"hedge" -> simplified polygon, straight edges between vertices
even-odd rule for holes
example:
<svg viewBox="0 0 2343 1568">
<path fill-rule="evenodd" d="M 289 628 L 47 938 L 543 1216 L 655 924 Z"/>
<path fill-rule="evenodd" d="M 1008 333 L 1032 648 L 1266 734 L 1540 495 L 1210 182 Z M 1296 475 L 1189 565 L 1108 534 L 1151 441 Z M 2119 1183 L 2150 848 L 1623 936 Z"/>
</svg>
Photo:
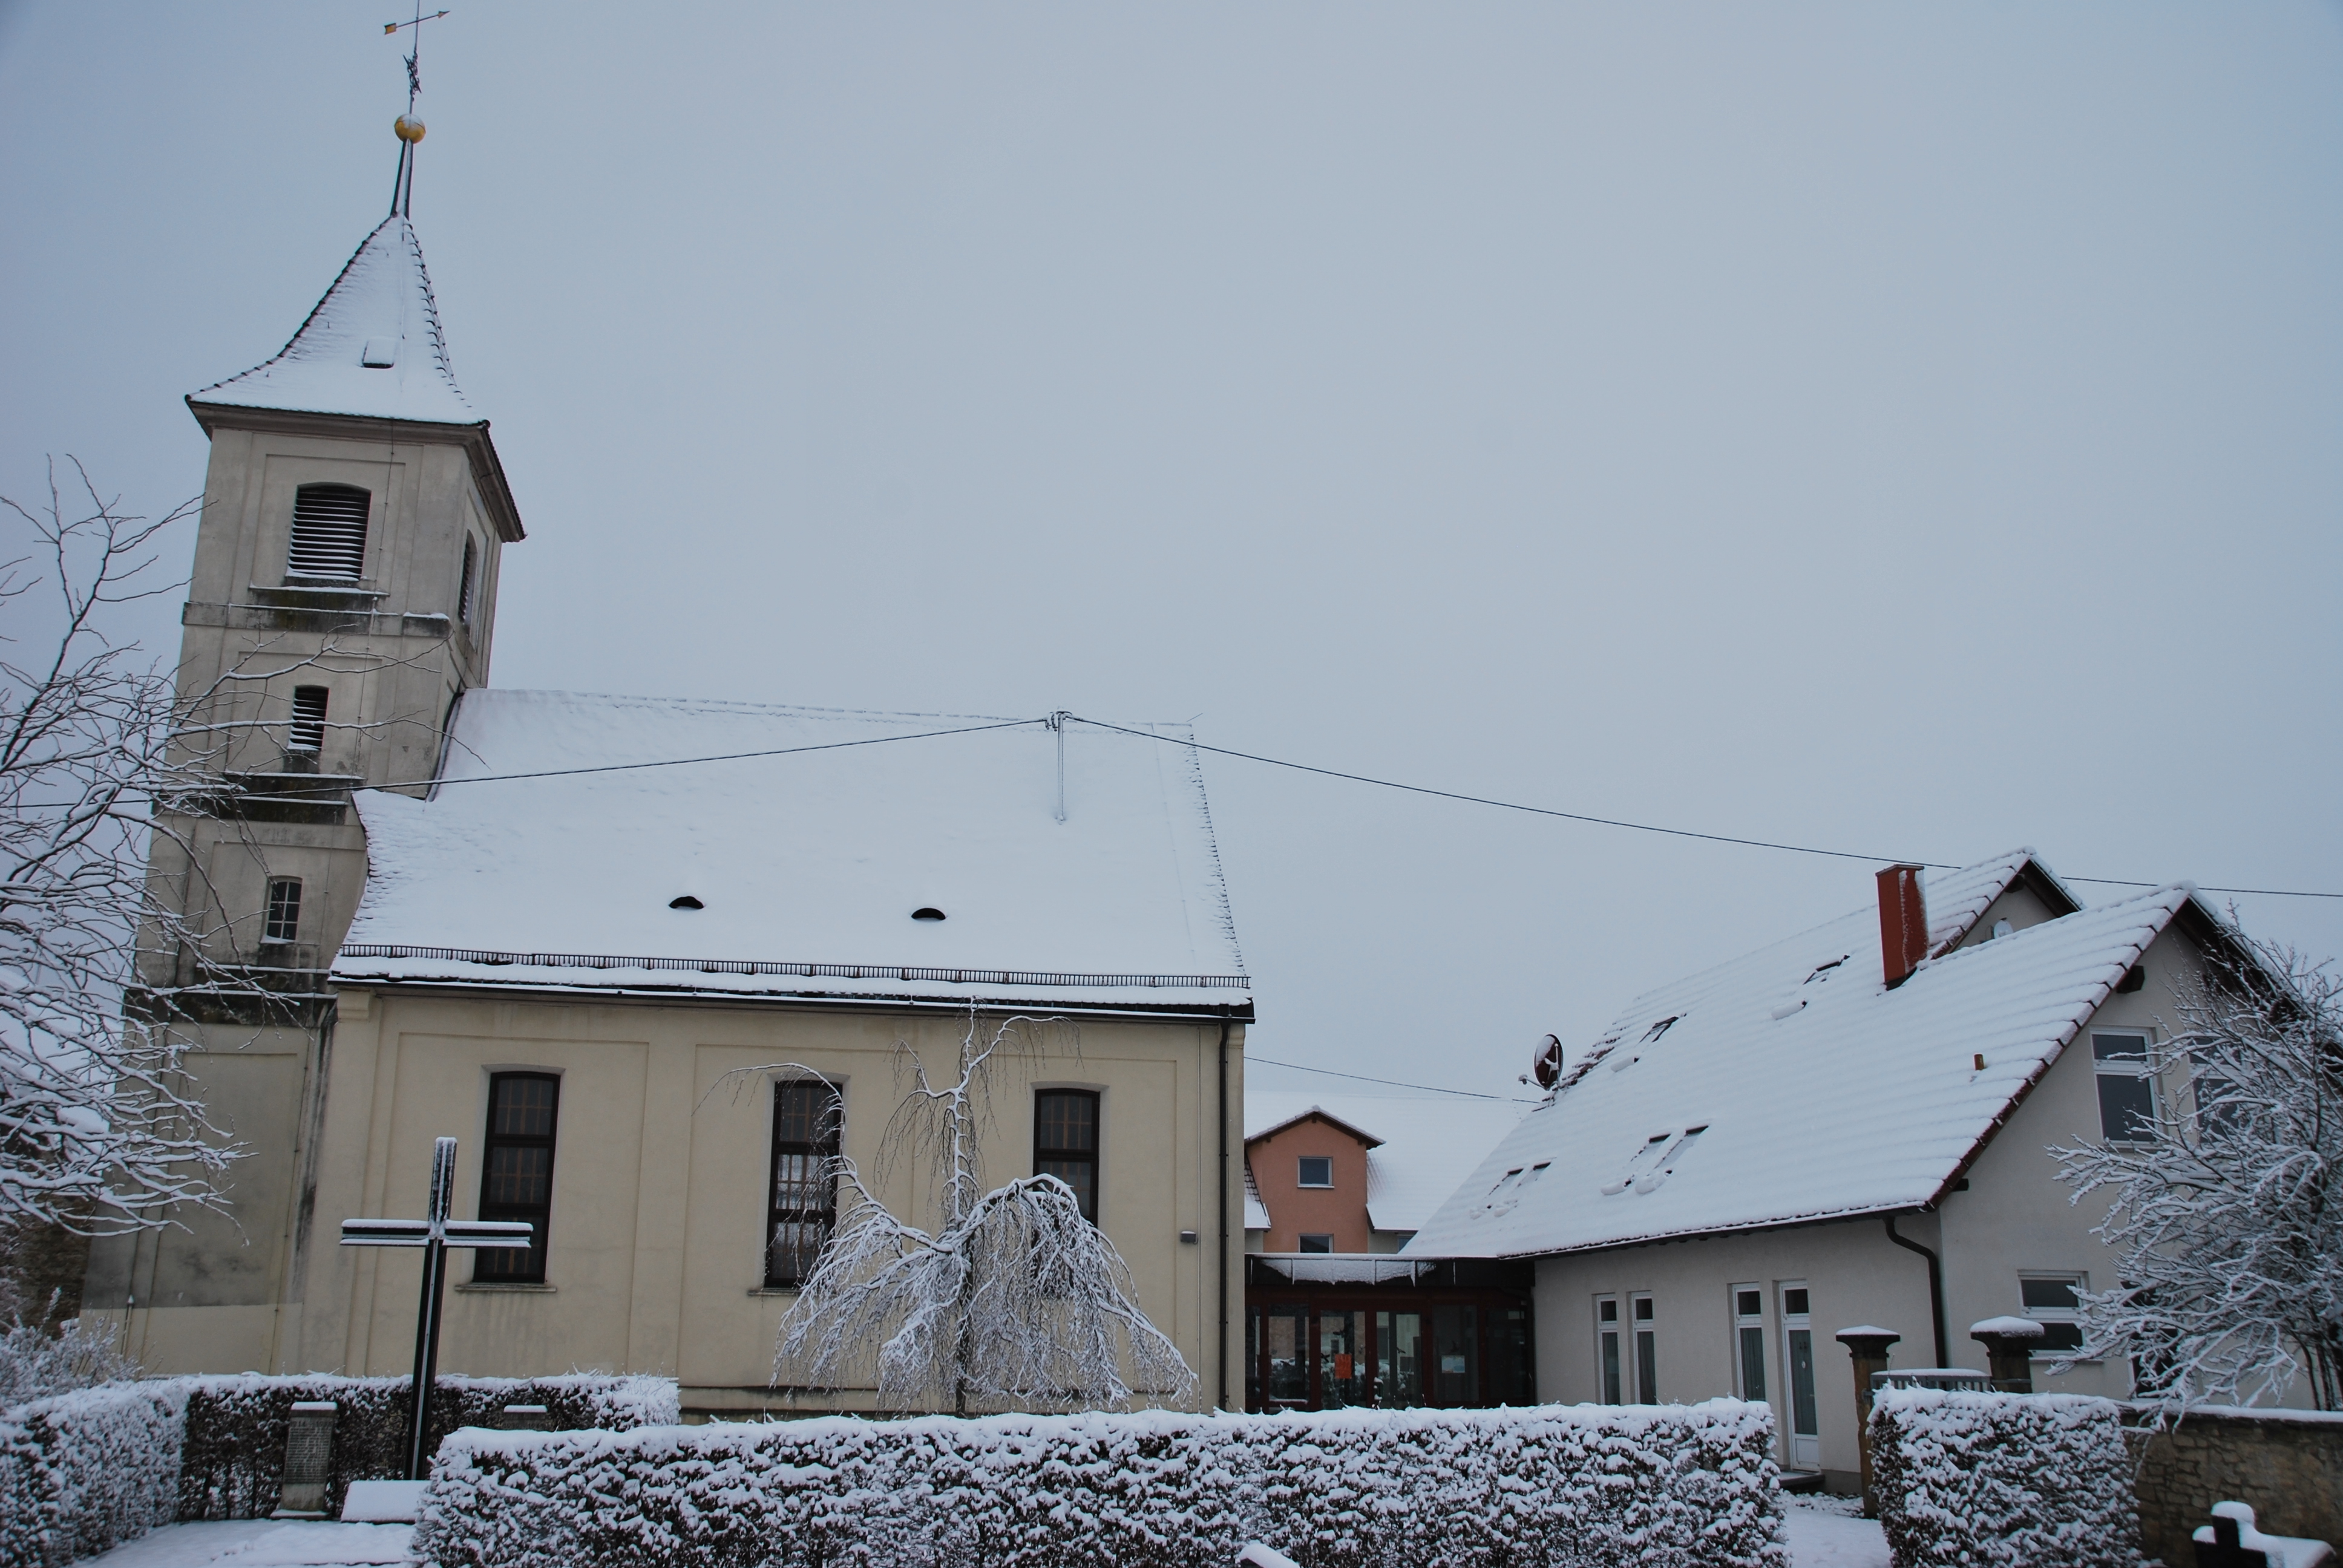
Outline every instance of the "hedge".
<svg viewBox="0 0 2343 1568">
<path fill-rule="evenodd" d="M 2135 1568 L 2142 1562 L 2138 1517 L 2120 1406 L 2110 1401 L 2077 1395 L 1997 1393 L 1900 1387 L 1878 1394 L 1869 1425 L 1875 1490 L 1895 1568 L 1957 1564 L 1977 1568 L 2029 1568 L 2039 1563 L 2075 1568 Z"/>
</svg>

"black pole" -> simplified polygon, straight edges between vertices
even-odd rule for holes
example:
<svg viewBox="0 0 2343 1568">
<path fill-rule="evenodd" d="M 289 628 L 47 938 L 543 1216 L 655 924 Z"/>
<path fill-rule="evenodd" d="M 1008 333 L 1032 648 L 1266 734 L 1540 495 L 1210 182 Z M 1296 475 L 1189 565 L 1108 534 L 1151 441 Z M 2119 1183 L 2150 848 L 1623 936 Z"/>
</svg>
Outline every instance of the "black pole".
<svg viewBox="0 0 2343 1568">
<path fill-rule="evenodd" d="M 1228 1214 L 1230 1195 L 1228 1121 L 1229 1109 L 1229 1058 L 1230 1020 L 1224 1013 L 1220 1024 L 1218 1055 L 1219 1077 L 1217 1248 L 1212 1273 L 1219 1294 L 1216 1409 L 1228 1409 L 1230 1331 L 1228 1260 L 1230 1231 Z"/>
<path fill-rule="evenodd" d="M 408 1435 L 407 1480 L 427 1480 L 428 1456 L 426 1449 L 431 1396 L 436 1380 L 447 1248 L 445 1241 L 435 1239 L 427 1243 L 418 1312 L 418 1327 Z"/>
</svg>

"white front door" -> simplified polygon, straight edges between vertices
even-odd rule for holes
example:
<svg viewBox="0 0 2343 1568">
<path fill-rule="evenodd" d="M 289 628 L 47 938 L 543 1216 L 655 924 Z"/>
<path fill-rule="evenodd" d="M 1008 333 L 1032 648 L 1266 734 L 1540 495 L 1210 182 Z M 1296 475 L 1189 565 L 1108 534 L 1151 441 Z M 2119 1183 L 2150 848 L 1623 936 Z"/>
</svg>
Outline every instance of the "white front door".
<svg viewBox="0 0 2343 1568">
<path fill-rule="evenodd" d="M 1783 1282 L 1780 1286 L 1781 1319 L 1785 1339 L 1783 1358 L 1788 1421 L 1786 1466 L 1789 1470 L 1819 1470 L 1819 1438 L 1810 1295 L 1805 1282 Z"/>
</svg>

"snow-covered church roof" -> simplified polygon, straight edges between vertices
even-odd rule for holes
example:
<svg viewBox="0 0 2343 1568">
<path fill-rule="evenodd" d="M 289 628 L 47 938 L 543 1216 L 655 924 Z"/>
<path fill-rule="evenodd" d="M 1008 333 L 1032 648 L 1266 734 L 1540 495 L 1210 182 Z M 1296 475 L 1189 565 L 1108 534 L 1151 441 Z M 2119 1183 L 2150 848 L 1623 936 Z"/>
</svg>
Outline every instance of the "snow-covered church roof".
<svg viewBox="0 0 2343 1568">
<path fill-rule="evenodd" d="M 395 213 L 368 235 L 286 347 L 261 366 L 190 395 L 190 404 L 329 414 L 468 426 L 483 424 L 453 377 L 424 260 L 409 219 Z"/>
<path fill-rule="evenodd" d="M 1417 1234 L 1407 1250 L 1430 1255 L 1516 1256 L 1594 1249 L 1650 1240 L 1912 1209 L 1935 1201 L 2163 928 L 2194 900 L 2187 887 L 2170 886 L 1949 950 L 2013 881 L 2049 879 L 2022 851 L 1937 878 L 1926 889 L 1934 957 L 1892 990 L 1883 982 L 1877 910 L 1872 906 L 1637 999 L 1564 1072 L 1558 1093 L 1523 1118 Z"/>
<path fill-rule="evenodd" d="M 368 839 L 369 881 L 334 971 L 336 979 L 546 989 L 898 1000 L 1105 1010 L 1246 1011 L 1251 1004 L 1196 757 L 1191 747 L 1075 724 L 1065 734 L 1066 820 L 1056 820 L 1058 738 L 1038 722 L 477 689 L 460 701 L 440 779 L 428 799 L 369 791 L 357 797 Z M 560 771 L 721 756 L 738 759 L 566 774 Z M 1184 726 L 1130 727 L 1185 740 Z"/>
</svg>

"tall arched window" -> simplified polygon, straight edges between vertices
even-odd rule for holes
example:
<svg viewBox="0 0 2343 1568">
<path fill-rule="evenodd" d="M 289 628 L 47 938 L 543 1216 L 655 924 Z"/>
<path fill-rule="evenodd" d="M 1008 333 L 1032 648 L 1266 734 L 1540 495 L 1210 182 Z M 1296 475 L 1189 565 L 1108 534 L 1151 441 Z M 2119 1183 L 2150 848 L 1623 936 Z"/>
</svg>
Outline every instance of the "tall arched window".
<svg viewBox="0 0 2343 1568">
<path fill-rule="evenodd" d="M 371 497 L 367 490 L 346 484 L 301 485 L 297 490 L 287 568 L 288 576 L 356 583 L 363 573 Z"/>
<path fill-rule="evenodd" d="M 1095 1091 L 1055 1089 L 1036 1094 L 1034 1172 L 1058 1177 L 1072 1189 L 1084 1219 L 1098 1222 L 1099 1096 Z"/>
</svg>

